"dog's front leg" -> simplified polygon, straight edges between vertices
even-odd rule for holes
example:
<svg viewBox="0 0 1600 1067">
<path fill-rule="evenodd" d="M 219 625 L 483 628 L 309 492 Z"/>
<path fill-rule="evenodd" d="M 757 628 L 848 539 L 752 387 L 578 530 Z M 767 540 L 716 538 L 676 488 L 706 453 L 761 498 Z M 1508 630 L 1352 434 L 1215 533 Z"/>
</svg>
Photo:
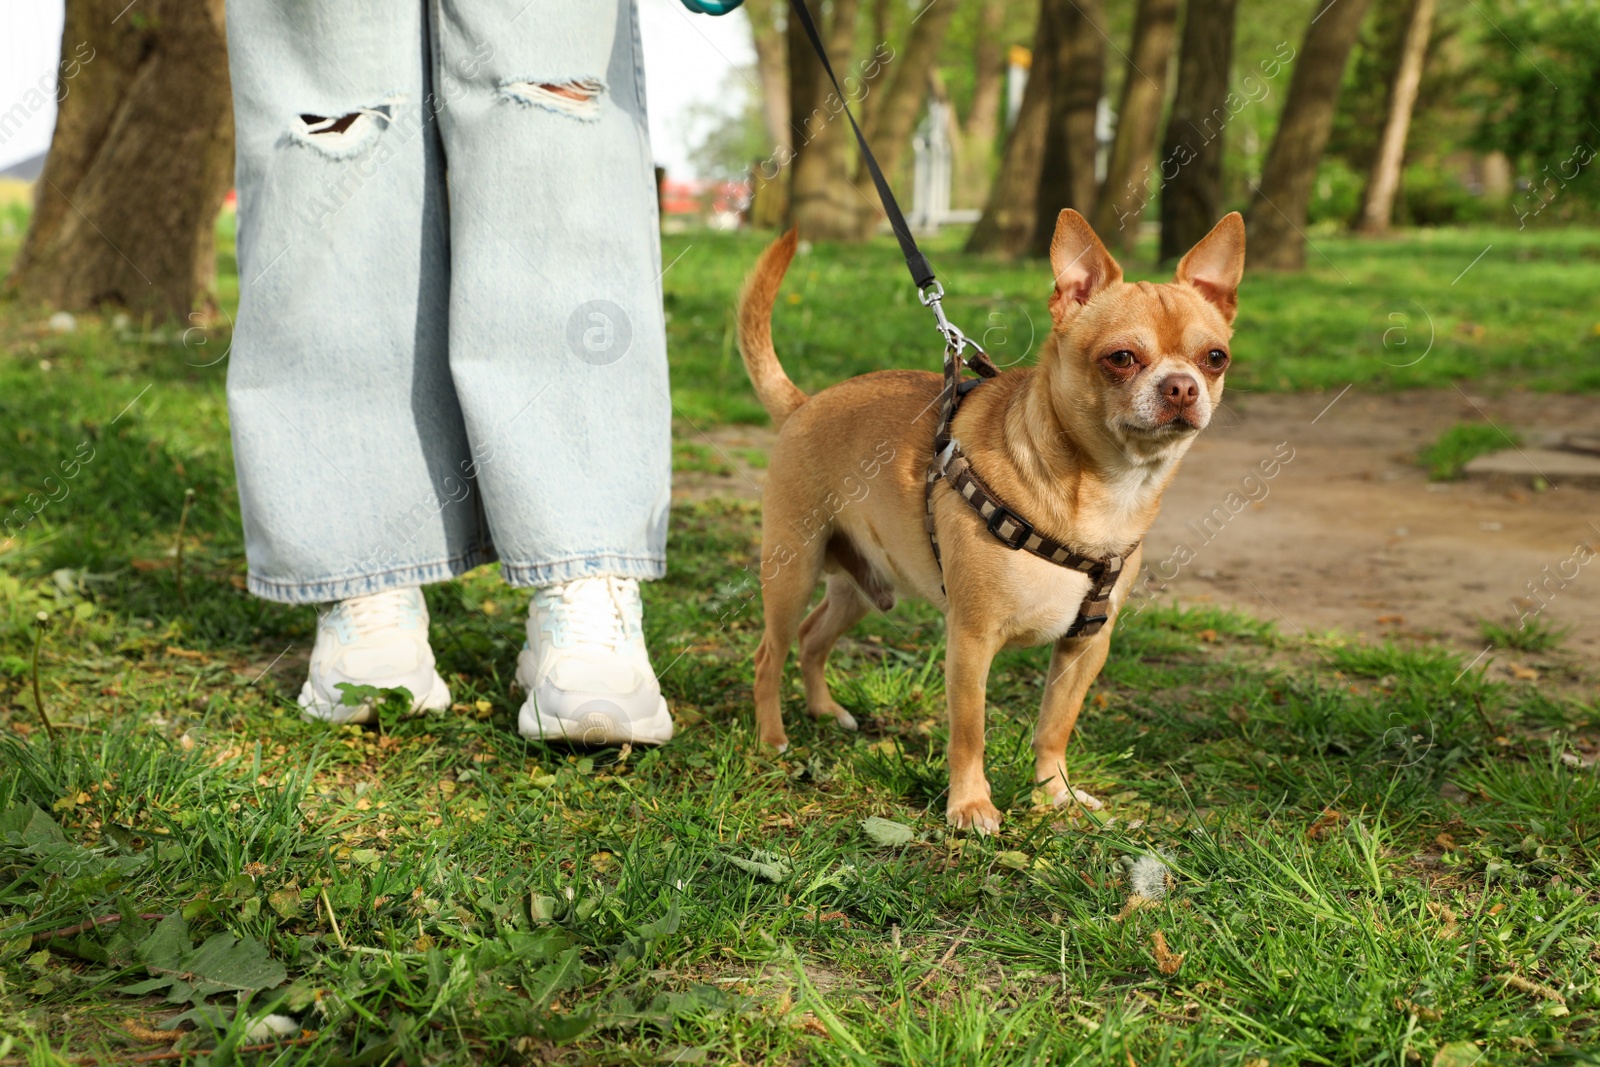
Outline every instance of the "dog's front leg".
<svg viewBox="0 0 1600 1067">
<path fill-rule="evenodd" d="M 982 628 L 961 625 L 955 617 L 949 620 L 945 670 L 950 732 L 948 754 L 950 777 L 947 817 L 954 826 L 991 834 L 999 828 L 1000 812 L 992 802 L 990 788 L 984 768 L 986 681 L 997 646 L 994 636 Z"/>
<path fill-rule="evenodd" d="M 1107 626 L 1091 638 L 1061 638 L 1055 643 L 1034 738 L 1036 765 L 1035 779 L 1048 792 L 1054 804 L 1061 805 L 1074 798 L 1092 810 L 1104 806 L 1097 798 L 1069 786 L 1065 764 L 1065 749 L 1078 717 L 1087 691 L 1106 661 L 1110 645 L 1111 625 Z"/>
</svg>

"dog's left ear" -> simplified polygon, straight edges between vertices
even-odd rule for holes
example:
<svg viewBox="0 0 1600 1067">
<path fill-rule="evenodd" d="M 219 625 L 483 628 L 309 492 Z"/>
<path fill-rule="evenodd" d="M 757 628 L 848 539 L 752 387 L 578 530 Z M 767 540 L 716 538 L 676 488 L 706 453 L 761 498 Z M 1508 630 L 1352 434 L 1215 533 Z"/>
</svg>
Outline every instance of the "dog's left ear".
<svg viewBox="0 0 1600 1067">
<path fill-rule="evenodd" d="M 1237 308 L 1237 289 L 1243 274 L 1245 258 L 1245 228 L 1241 215 L 1235 211 L 1224 217 L 1207 236 L 1197 243 L 1181 260 L 1176 271 L 1176 282 L 1192 285 L 1204 298 L 1215 305 L 1230 324 L 1234 320 Z"/>
</svg>

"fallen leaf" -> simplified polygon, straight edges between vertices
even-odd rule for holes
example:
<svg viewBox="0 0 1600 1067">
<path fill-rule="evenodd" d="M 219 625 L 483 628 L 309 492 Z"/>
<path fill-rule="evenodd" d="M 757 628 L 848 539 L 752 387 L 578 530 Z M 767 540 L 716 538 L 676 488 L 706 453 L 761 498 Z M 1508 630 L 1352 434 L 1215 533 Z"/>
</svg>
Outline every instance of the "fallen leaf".
<svg viewBox="0 0 1600 1067">
<path fill-rule="evenodd" d="M 1522 681 L 1536 681 L 1539 677 L 1538 670 L 1513 662 L 1507 662 L 1505 666 L 1514 679 Z"/>
<path fill-rule="evenodd" d="M 1441 1012 L 1396 996 L 1393 1002 L 1394 1009 L 1403 1014 L 1413 1014 L 1420 1020 L 1428 1022 L 1440 1022 L 1443 1017 Z"/>
<path fill-rule="evenodd" d="M 1400 614 L 1385 614 L 1377 617 L 1377 625 L 1402 625 L 1405 621 L 1405 617 Z"/>
<path fill-rule="evenodd" d="M 1470 1041 L 1458 1041 L 1445 1044 L 1438 1051 L 1433 1060 L 1433 1067 L 1473 1067 L 1485 1061 L 1485 1053 Z"/>
<path fill-rule="evenodd" d="M 1218 632 L 1214 629 L 1207 628 L 1198 632 L 1197 636 L 1202 642 L 1209 643 L 1215 643 L 1218 639 Z"/>
<path fill-rule="evenodd" d="M 753 850 L 750 860 L 727 855 L 723 857 L 726 862 L 742 870 L 774 883 L 780 883 L 788 879 L 792 872 L 792 866 L 780 854 L 759 850 Z"/>
<path fill-rule="evenodd" d="M 1329 832 L 1337 828 L 1342 817 L 1338 811 L 1330 808 L 1324 810 L 1317 820 L 1306 831 L 1307 838 L 1311 840 L 1323 840 Z"/>
<path fill-rule="evenodd" d="M 1027 854 L 1020 851 L 1003 851 L 996 854 L 996 861 L 1007 868 L 1018 870 L 1027 870 L 1032 864 L 1032 858 Z"/>
<path fill-rule="evenodd" d="M 1174 953 L 1170 951 L 1162 931 L 1158 929 L 1152 933 L 1152 946 L 1158 968 L 1163 974 L 1170 975 L 1176 974 L 1182 964 L 1186 953 Z"/>
<path fill-rule="evenodd" d="M 863 820 L 862 827 L 865 832 L 876 844 L 886 847 L 899 847 L 914 840 L 914 833 L 911 827 L 904 824 L 874 816 Z"/>
<path fill-rule="evenodd" d="M 1458 846 L 1452 835 L 1447 832 L 1440 832 L 1435 839 L 1435 843 L 1447 851 L 1455 850 Z"/>
</svg>

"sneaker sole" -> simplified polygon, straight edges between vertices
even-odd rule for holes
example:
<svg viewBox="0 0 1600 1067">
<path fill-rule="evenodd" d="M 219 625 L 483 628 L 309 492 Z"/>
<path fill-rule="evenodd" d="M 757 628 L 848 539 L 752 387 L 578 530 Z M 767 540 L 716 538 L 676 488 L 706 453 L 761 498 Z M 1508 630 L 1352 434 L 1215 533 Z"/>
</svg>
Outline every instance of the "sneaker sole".
<svg viewBox="0 0 1600 1067">
<path fill-rule="evenodd" d="M 301 708 L 301 717 L 303 721 L 336 724 L 369 724 L 376 721 L 376 710 L 370 701 L 353 708 L 343 705 L 335 705 L 319 700 L 309 679 L 303 686 L 298 701 Z M 435 670 L 429 693 L 413 705 L 413 713 L 447 710 L 451 704 L 448 686 Z"/>
<path fill-rule="evenodd" d="M 598 746 L 622 744 L 638 744 L 659 745 L 671 740 L 674 732 L 674 725 L 664 697 L 659 699 L 658 709 L 654 714 L 642 720 L 621 719 L 598 711 L 589 713 L 579 720 L 562 719 L 552 714 L 543 714 L 538 709 L 536 699 L 530 695 L 519 712 L 518 729 L 520 734 L 528 739 Z"/>
</svg>

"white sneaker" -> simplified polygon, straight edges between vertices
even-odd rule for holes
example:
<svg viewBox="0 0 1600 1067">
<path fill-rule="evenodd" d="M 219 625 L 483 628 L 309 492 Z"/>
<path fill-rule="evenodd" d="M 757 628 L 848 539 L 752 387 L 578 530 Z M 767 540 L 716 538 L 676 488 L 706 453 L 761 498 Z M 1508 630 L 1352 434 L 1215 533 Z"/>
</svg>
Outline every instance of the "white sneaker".
<svg viewBox="0 0 1600 1067">
<path fill-rule="evenodd" d="M 519 732 L 528 738 L 593 744 L 661 744 L 673 737 L 673 723 L 648 657 L 641 628 L 642 607 L 637 580 L 598 575 L 543 587 L 535 592 L 527 623 L 527 647 L 520 653 L 516 677 L 527 696 L 519 716 Z"/>
<path fill-rule="evenodd" d="M 404 687 L 413 695 L 414 710 L 443 710 L 451 706 L 448 687 L 435 668 L 435 658 L 428 640 L 429 614 L 420 588 L 405 588 L 344 600 L 325 612 L 320 612 L 317 634 L 311 658 L 309 676 L 299 697 L 303 718 L 337 723 L 373 721 L 376 711 L 371 700 L 355 706 L 344 704 L 339 682 L 386 688 Z"/>
</svg>

